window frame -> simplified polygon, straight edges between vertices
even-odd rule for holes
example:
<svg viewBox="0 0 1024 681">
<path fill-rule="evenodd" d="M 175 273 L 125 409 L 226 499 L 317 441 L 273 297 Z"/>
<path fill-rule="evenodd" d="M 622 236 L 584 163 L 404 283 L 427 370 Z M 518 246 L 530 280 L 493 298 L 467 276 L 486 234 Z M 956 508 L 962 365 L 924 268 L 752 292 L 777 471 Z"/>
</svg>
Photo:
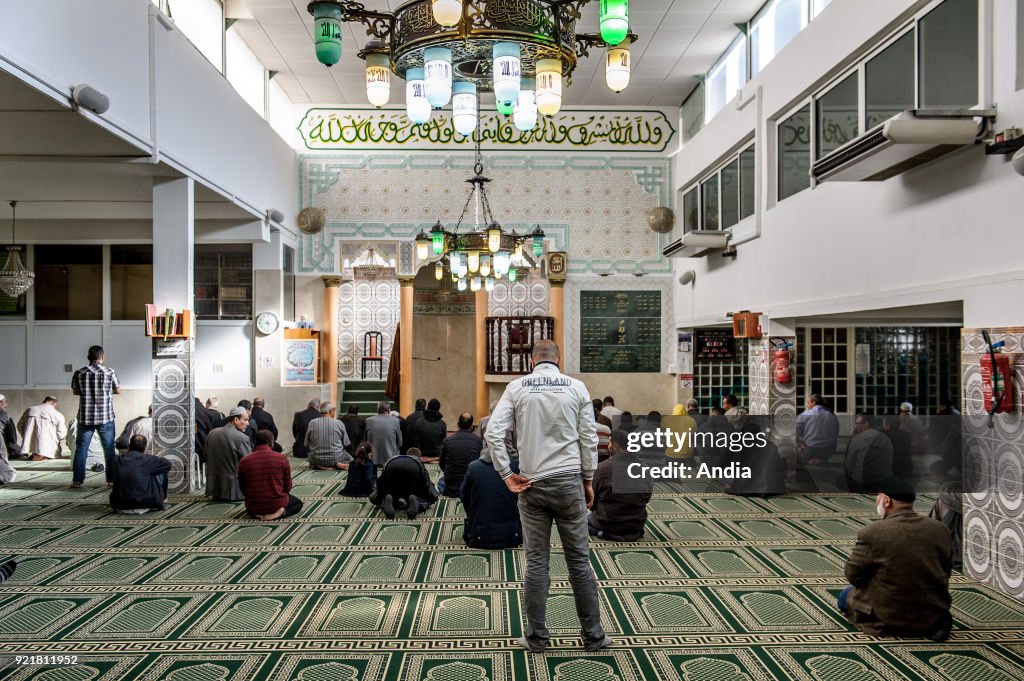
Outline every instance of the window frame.
<svg viewBox="0 0 1024 681">
<path fill-rule="evenodd" d="M 702 174 L 679 190 L 680 205 L 685 213 L 681 222 L 684 235 L 693 231 L 713 231 L 726 232 L 757 215 L 758 209 L 756 198 L 757 170 L 757 161 L 756 140 L 752 137 L 748 137 L 709 171 Z M 722 227 L 722 181 L 721 174 L 724 169 L 733 163 L 737 163 L 737 184 L 736 213 L 739 218 L 736 223 L 728 227 Z M 753 213 L 743 217 L 743 192 L 741 156 L 752 149 L 754 153 L 754 183 L 755 203 Z M 704 186 L 710 179 L 717 177 L 716 209 L 719 227 L 713 230 L 708 230 L 705 220 Z M 697 198 L 697 224 L 695 229 L 688 229 L 686 222 L 686 197 L 695 190 Z"/>
<path fill-rule="evenodd" d="M 711 68 L 707 71 L 704 81 L 704 126 L 712 121 L 750 80 L 750 57 L 748 36 L 745 31 L 741 31 L 722 54 Z M 741 81 L 734 92 L 730 95 L 726 92 L 722 105 L 709 115 L 711 111 L 710 100 L 712 89 L 709 84 L 716 78 L 716 72 L 725 68 L 734 50 L 742 45 L 744 50 L 744 58 L 740 60 Z"/>
</svg>

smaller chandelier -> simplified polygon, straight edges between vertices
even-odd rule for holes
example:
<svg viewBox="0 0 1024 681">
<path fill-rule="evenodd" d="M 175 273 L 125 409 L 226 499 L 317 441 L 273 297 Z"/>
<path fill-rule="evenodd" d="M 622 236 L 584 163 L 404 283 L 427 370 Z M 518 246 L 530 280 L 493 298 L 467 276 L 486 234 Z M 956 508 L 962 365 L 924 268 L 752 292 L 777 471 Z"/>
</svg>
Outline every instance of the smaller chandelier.
<svg viewBox="0 0 1024 681">
<path fill-rule="evenodd" d="M 350 264 L 347 260 L 344 264 L 347 269 L 350 265 L 356 275 L 368 279 L 376 279 L 394 272 L 396 265 L 394 260 L 389 261 L 385 259 L 376 252 L 374 246 L 370 245 Z"/>
<path fill-rule="evenodd" d="M 24 267 L 20 255 L 21 248 L 15 245 L 16 241 L 16 201 L 9 201 L 12 211 L 12 244 L 7 247 L 8 255 L 6 263 L 0 273 L 0 289 L 10 297 L 17 298 L 29 290 L 34 285 L 35 274 Z"/>
</svg>

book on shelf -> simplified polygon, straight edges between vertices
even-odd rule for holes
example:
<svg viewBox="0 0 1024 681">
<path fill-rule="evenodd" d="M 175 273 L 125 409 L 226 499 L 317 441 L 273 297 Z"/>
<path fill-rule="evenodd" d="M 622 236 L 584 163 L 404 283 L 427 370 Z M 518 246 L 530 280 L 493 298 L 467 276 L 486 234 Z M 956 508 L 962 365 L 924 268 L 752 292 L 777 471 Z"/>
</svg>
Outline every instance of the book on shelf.
<svg viewBox="0 0 1024 681">
<path fill-rule="evenodd" d="M 191 331 L 187 317 L 188 311 L 176 311 L 172 308 L 168 308 L 162 312 L 158 311 L 154 304 L 146 304 L 146 335 L 151 336 L 162 336 L 165 340 L 169 337 L 178 337 L 190 335 Z"/>
</svg>

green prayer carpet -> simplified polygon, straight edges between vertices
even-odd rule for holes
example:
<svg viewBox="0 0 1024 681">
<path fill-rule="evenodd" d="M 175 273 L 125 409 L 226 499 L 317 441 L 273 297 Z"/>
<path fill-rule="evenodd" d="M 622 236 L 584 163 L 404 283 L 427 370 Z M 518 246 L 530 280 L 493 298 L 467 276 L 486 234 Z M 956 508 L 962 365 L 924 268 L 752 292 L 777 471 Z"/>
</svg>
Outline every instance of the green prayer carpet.
<svg viewBox="0 0 1024 681">
<path fill-rule="evenodd" d="M 306 470 L 294 459 L 295 493 L 307 504 L 299 516 L 267 524 L 248 519 L 241 504 L 210 503 L 199 497 L 171 497 L 165 511 L 138 516 L 119 515 L 109 510 L 102 474 L 90 474 L 84 490 L 71 490 L 68 461 L 36 463 L 15 462 L 19 482 L 0 488 L 0 561 L 14 555 L 21 561 L 13 579 L 0 586 L 0 679 L 55 681 L 165 680 L 174 681 L 298 680 L 305 681 L 573 681 L 830 679 L 940 679 L 978 681 L 1024 679 L 1024 606 L 956 573 L 952 580 L 955 627 L 948 643 L 914 639 L 871 639 L 852 628 L 835 610 L 836 595 L 843 585 L 842 567 L 857 530 L 875 518 L 873 497 L 828 495 L 751 499 L 715 495 L 654 495 L 645 540 L 630 545 L 593 541 L 592 563 L 600 584 L 603 620 L 616 646 L 594 654 L 583 653 L 564 559 L 553 551 L 549 624 L 553 637 L 547 655 L 531 655 L 520 649 L 522 550 L 476 551 L 462 544 L 462 508 L 448 498 L 414 521 L 386 518 L 365 500 L 338 497 L 345 474 Z M 78 655 L 77 667 L 18 666 L 13 655 Z M 932 500 L 922 497 L 917 506 L 926 512 Z"/>
</svg>

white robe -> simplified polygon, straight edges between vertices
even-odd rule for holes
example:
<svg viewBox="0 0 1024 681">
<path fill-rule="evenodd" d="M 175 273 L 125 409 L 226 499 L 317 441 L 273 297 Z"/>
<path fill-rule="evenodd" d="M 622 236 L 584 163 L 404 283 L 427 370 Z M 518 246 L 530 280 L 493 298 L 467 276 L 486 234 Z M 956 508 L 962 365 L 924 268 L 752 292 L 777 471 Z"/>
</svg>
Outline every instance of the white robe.
<svg viewBox="0 0 1024 681">
<path fill-rule="evenodd" d="M 67 426 L 64 416 L 49 403 L 42 403 L 31 407 L 25 411 L 18 423 L 18 427 L 22 434 L 23 439 L 22 452 L 26 455 L 32 455 L 37 454 L 51 459 L 59 456 L 62 450 L 61 444 L 67 435 Z"/>
</svg>

